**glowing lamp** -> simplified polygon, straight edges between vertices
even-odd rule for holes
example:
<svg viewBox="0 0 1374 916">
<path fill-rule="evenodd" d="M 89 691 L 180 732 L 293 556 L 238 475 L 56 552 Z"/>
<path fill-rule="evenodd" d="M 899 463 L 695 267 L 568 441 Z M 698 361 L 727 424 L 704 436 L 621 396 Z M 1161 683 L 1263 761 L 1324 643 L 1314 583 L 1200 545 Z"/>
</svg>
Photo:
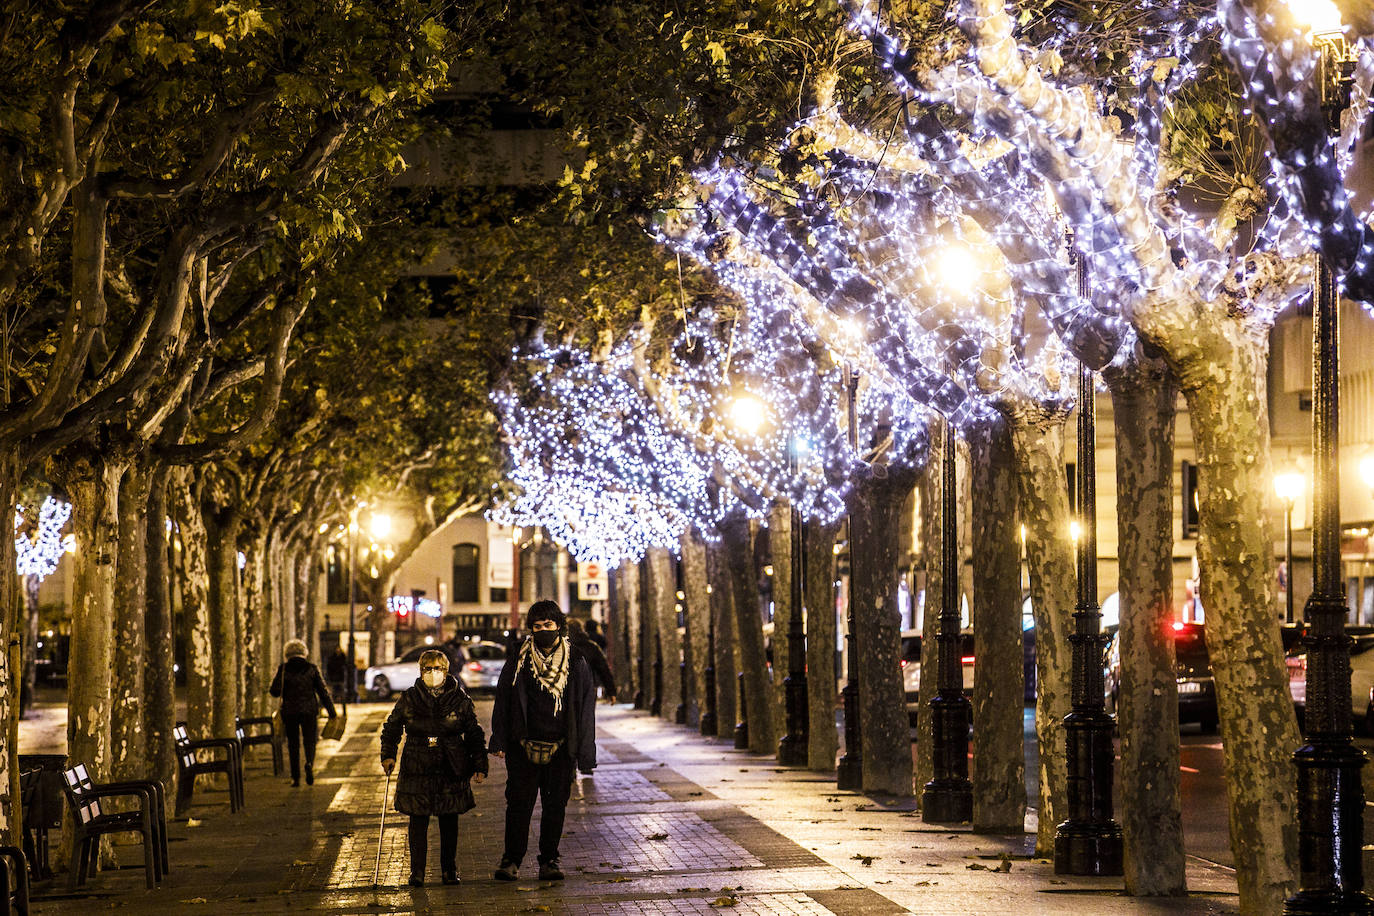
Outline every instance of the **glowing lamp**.
<svg viewBox="0 0 1374 916">
<path fill-rule="evenodd" d="M 1304 476 L 1296 472 L 1291 471 L 1274 475 L 1274 485 L 1276 494 L 1281 501 L 1290 507 L 1295 504 L 1303 492 L 1304 484 Z"/>
<path fill-rule="evenodd" d="M 767 416 L 767 409 L 763 402 L 755 396 L 746 394 L 736 397 L 729 406 L 728 418 L 732 426 L 741 431 L 750 435 L 756 435 L 766 422 Z"/>
<path fill-rule="evenodd" d="M 1314 36 L 1322 37 L 1342 32 L 1343 28 L 1340 10 L 1332 0 L 1286 0 L 1286 4 L 1291 14 L 1299 25 L 1312 32 Z"/>
<path fill-rule="evenodd" d="M 385 513 L 373 513 L 371 520 L 370 529 L 373 537 L 379 540 L 383 540 L 391 533 L 391 518 Z"/>
<path fill-rule="evenodd" d="M 936 260 L 936 273 L 941 283 L 952 290 L 962 294 L 968 292 L 981 272 L 980 266 L 972 251 L 967 246 L 960 244 L 953 244 L 942 249 Z"/>
</svg>

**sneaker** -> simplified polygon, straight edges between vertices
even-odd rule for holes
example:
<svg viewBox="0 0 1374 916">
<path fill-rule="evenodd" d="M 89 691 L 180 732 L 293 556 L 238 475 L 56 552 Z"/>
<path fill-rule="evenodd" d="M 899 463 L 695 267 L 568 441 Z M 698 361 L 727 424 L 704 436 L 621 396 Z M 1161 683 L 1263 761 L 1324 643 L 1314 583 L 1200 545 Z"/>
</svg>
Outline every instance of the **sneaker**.
<svg viewBox="0 0 1374 916">
<path fill-rule="evenodd" d="M 305 780 L 308 785 L 313 785 L 314 781 L 313 764 L 305 764 Z"/>
<path fill-rule="evenodd" d="M 442 883 L 445 885 L 456 885 L 460 884 L 460 880 L 455 870 L 449 870 L 442 873 Z"/>
<path fill-rule="evenodd" d="M 414 873 L 412 873 L 409 878 L 409 885 L 415 887 L 423 886 L 424 881 L 422 875 Z"/>
<path fill-rule="evenodd" d="M 494 873 L 494 879 L 504 881 L 513 881 L 517 880 L 517 876 L 518 864 L 504 858 Z"/>
<path fill-rule="evenodd" d="M 554 859 L 540 864 L 538 878 L 541 881 L 559 881 L 563 880 L 565 876 L 562 870 L 560 869 L 558 860 Z"/>
</svg>

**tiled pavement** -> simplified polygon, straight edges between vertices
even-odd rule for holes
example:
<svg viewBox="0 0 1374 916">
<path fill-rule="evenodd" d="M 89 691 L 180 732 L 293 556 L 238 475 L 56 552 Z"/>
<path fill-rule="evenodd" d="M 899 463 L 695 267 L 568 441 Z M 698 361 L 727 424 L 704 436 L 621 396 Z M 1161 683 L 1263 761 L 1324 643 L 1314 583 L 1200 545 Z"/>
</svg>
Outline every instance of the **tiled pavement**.
<svg viewBox="0 0 1374 916">
<path fill-rule="evenodd" d="M 377 735 L 388 706 L 354 706 L 343 742 L 322 742 L 315 786 L 290 789 L 285 778 L 274 778 L 263 754 L 249 761 L 247 810 L 230 815 L 224 792 L 197 792 L 190 819 L 170 826 L 172 870 L 160 889 L 146 891 L 139 866 L 101 873 L 79 896 L 65 895 L 65 876 L 37 887 L 36 914 L 112 909 L 133 913 L 275 914 L 280 912 L 518 914 L 864 914 L 1235 913 L 1235 883 L 1230 872 L 1198 863 L 1190 865 L 1191 898 L 1152 902 L 1122 896 L 1120 879 L 1056 878 L 1050 863 L 1027 856 L 1027 837 L 998 838 L 924 826 L 908 801 L 889 801 L 833 791 L 833 778 L 791 770 L 622 707 L 600 706 L 599 768 L 575 784 L 562 849 L 567 881 L 556 884 L 535 881 L 532 850 L 516 883 L 498 883 L 490 877 L 502 844 L 504 770 L 495 759 L 491 781 L 475 788 L 479 807 L 460 818 L 459 888 L 437 883 L 437 827 L 431 825 L 430 880 L 424 888 L 409 888 L 404 817 L 389 809 L 375 888 L 381 807 L 387 784 L 377 763 Z M 118 847 L 122 862 L 141 861 L 136 847 Z"/>
</svg>

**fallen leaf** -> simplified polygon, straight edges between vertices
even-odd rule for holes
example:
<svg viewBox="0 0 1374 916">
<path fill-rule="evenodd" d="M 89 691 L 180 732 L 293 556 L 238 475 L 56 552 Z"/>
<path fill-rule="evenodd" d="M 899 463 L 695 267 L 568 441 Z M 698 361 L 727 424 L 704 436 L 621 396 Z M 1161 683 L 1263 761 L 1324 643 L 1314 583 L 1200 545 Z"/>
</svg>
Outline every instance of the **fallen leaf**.
<svg viewBox="0 0 1374 916">
<path fill-rule="evenodd" d="M 668 839 L 668 833 L 658 833 L 656 834 L 648 835 L 644 838 L 651 841 L 660 841 Z"/>
<path fill-rule="evenodd" d="M 600 883 L 624 883 L 629 882 L 634 879 L 627 876 L 615 876 Z"/>
<path fill-rule="evenodd" d="M 183 903 L 190 904 L 204 904 L 208 902 L 207 898 L 201 897 L 197 897 L 182 901 Z"/>
<path fill-rule="evenodd" d="M 198 827 L 202 825 L 202 821 L 192 818 L 187 819 L 187 827 Z"/>
<path fill-rule="evenodd" d="M 296 860 L 291 863 L 293 867 L 303 867 L 311 865 L 313 863 L 303 860 Z"/>
<path fill-rule="evenodd" d="M 861 861 L 863 865 L 867 867 L 872 865 L 873 861 L 881 857 L 860 854 L 856 854 L 851 857 L 852 860 Z"/>
<path fill-rule="evenodd" d="M 730 896 L 721 896 L 712 901 L 709 905 L 714 908 L 727 908 L 736 906 L 738 903 L 737 898 Z"/>
</svg>

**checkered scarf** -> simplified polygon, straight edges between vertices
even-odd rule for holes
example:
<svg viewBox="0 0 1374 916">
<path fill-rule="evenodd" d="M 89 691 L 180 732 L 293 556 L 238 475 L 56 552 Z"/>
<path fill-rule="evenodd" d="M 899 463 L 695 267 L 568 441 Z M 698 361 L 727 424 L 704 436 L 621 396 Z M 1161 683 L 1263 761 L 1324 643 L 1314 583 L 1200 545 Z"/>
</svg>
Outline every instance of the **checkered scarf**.
<svg viewBox="0 0 1374 916">
<path fill-rule="evenodd" d="M 519 666 L 529 670 L 536 682 L 553 697 L 555 716 L 560 710 L 568 679 L 570 664 L 570 644 L 567 636 L 562 636 L 547 656 L 536 648 L 532 638 L 526 640 L 520 650 Z"/>
</svg>

